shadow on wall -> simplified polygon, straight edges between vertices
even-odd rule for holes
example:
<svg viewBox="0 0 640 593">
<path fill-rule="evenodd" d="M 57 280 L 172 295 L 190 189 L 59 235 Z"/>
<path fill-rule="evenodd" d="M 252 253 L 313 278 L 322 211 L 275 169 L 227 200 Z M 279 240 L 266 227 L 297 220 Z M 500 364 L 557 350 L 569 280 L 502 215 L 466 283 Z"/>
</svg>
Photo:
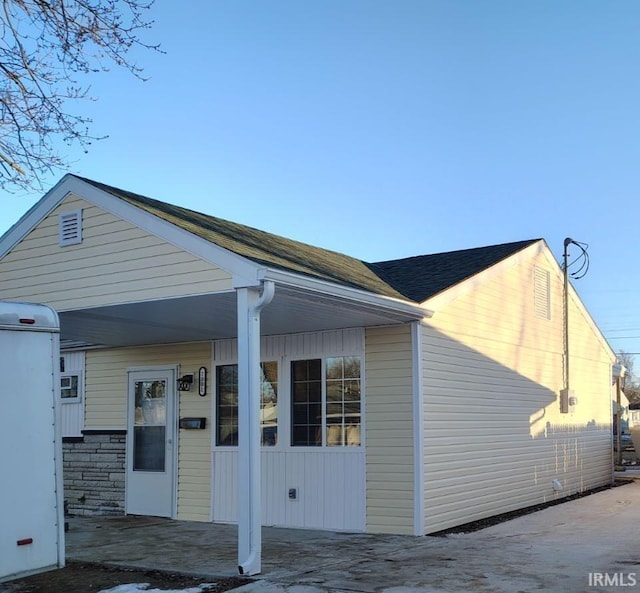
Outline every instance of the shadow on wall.
<svg viewBox="0 0 640 593">
<path fill-rule="evenodd" d="M 432 328 L 427 328 L 423 345 L 425 417 L 425 490 L 427 528 L 435 530 L 544 502 L 609 483 L 611 479 L 611 459 L 610 368 L 601 361 L 583 361 L 584 369 L 578 388 L 588 383 L 573 414 L 560 414 L 559 395 L 563 379 L 561 354 L 487 340 L 480 344 L 485 353 L 470 347 Z"/>
</svg>

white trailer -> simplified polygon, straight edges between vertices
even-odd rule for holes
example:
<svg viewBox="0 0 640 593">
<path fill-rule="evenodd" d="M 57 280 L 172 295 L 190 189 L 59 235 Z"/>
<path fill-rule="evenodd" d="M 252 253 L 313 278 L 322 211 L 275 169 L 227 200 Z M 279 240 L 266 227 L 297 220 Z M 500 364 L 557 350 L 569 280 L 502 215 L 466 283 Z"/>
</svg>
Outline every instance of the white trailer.
<svg viewBox="0 0 640 593">
<path fill-rule="evenodd" d="M 64 525 L 61 439 L 58 418 L 60 384 L 59 321 L 56 312 L 47 306 L 33 304 L 0 302 L 0 582 L 35 573 L 64 566 Z"/>
</svg>

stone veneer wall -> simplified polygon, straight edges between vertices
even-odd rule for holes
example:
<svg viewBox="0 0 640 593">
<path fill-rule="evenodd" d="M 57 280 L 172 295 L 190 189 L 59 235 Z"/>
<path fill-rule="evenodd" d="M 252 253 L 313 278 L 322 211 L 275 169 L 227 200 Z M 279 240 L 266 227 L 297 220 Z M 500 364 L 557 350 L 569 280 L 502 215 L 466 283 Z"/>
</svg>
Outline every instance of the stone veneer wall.
<svg viewBox="0 0 640 593">
<path fill-rule="evenodd" d="M 79 438 L 63 438 L 63 463 L 64 495 L 67 512 L 72 515 L 123 515 L 125 511 L 125 461 L 126 431 L 83 431 L 84 436 Z"/>
</svg>

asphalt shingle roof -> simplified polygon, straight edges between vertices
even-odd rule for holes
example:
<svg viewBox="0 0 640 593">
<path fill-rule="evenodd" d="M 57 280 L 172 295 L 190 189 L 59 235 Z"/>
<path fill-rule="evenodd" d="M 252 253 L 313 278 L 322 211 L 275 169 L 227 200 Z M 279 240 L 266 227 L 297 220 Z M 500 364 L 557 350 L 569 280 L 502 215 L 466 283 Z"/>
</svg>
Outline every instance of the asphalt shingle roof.
<svg viewBox="0 0 640 593">
<path fill-rule="evenodd" d="M 257 263 L 390 297 L 421 302 L 496 263 L 536 241 L 532 240 L 487 247 L 373 263 L 367 263 L 340 253 L 316 247 L 243 225 L 156 200 L 85 178 L 79 177 L 83 181 L 219 246 Z"/>
<path fill-rule="evenodd" d="M 523 241 L 435 254 L 418 256 L 369 264 L 371 269 L 389 284 L 394 287 L 411 300 L 422 302 L 496 264 L 541 239 Z"/>
</svg>

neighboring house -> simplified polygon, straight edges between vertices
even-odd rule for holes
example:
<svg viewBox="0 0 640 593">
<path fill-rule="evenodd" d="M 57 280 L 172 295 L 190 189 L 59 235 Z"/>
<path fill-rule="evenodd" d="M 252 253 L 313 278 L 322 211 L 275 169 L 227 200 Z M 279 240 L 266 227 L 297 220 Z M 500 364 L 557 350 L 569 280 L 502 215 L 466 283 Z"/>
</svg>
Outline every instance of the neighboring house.
<svg viewBox="0 0 640 593">
<path fill-rule="evenodd" d="M 620 403 L 618 405 L 618 397 L 614 384 L 614 388 L 612 391 L 612 413 L 615 421 L 619 415 L 621 433 L 627 433 L 631 425 L 631 419 L 632 413 L 630 410 L 630 404 L 628 399 L 623 390 L 620 391 L 619 399 Z M 614 434 L 615 432 L 615 425 L 614 427 Z"/>
<path fill-rule="evenodd" d="M 640 426 L 640 404 L 636 403 L 631 403 L 629 406 L 629 428 L 637 427 Z"/>
<path fill-rule="evenodd" d="M 0 239 L 0 299 L 46 303 L 58 309 L 62 326 L 66 497 L 71 511 L 78 514 L 132 513 L 201 521 L 236 522 L 237 493 L 238 294 L 245 288 L 274 282 L 276 296 L 261 312 L 262 454 L 262 520 L 267 525 L 406 534 L 428 533 L 601 486 L 612 481 L 611 367 L 616 358 L 572 288 L 569 295 L 570 372 L 578 402 L 571 414 L 560 412 L 559 393 L 563 386 L 563 283 L 560 268 L 543 239 L 372 264 L 83 179 L 68 174 Z"/>
</svg>

